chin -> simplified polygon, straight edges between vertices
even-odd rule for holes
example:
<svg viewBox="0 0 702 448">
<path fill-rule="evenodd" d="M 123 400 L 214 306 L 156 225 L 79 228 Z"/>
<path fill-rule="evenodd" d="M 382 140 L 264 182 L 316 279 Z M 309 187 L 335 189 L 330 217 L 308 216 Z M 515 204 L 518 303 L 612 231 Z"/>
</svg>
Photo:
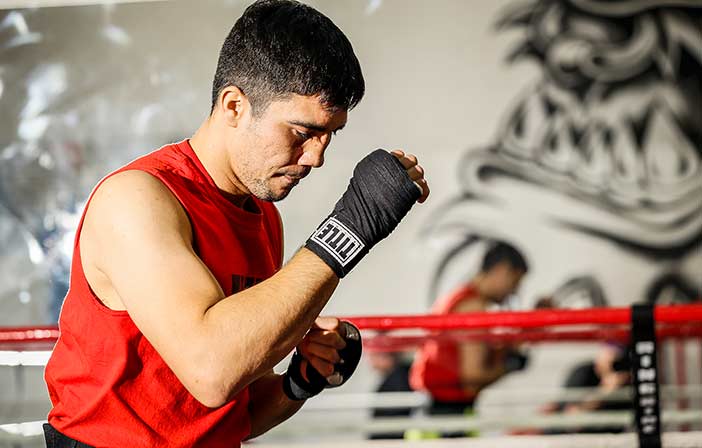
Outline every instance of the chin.
<svg viewBox="0 0 702 448">
<path fill-rule="evenodd" d="M 257 181 L 249 182 L 247 186 L 250 194 L 260 200 L 271 202 L 279 201 L 285 198 L 289 193 L 290 189 L 282 188 L 279 185 L 277 189 L 276 186 L 261 180 L 255 180 Z"/>
<path fill-rule="evenodd" d="M 271 195 L 270 199 L 267 201 L 274 202 L 280 201 L 286 198 L 290 192 L 290 190 L 287 190 L 275 195 Z"/>
<path fill-rule="evenodd" d="M 274 191 L 270 189 L 266 189 L 265 191 L 251 192 L 257 198 L 264 201 L 273 202 L 281 201 L 287 197 L 291 190 L 292 189 L 285 189 L 278 191 Z"/>
</svg>

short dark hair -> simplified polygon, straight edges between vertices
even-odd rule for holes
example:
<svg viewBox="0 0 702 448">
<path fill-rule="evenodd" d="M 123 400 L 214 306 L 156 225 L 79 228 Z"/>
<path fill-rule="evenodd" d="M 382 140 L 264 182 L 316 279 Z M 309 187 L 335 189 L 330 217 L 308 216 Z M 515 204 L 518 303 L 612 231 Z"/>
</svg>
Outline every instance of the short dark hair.
<svg viewBox="0 0 702 448">
<path fill-rule="evenodd" d="M 499 263 L 505 262 L 509 264 L 511 268 L 525 273 L 528 272 L 528 264 L 523 254 L 513 246 L 503 241 L 495 241 L 490 246 L 484 256 L 481 267 L 481 272 L 487 272 Z"/>
<path fill-rule="evenodd" d="M 272 100 L 284 98 L 292 94 L 307 96 L 320 95 L 322 102 L 331 109 L 352 109 L 361 99 L 366 89 L 360 65 L 350 42 L 343 33 L 330 19 L 311 7 L 292 0 L 261 0 L 249 6 L 235 24 L 226 38 L 221 49 L 212 89 L 212 111 L 221 92 L 227 86 L 237 86 L 248 97 L 255 115 L 263 112 Z"/>
</svg>

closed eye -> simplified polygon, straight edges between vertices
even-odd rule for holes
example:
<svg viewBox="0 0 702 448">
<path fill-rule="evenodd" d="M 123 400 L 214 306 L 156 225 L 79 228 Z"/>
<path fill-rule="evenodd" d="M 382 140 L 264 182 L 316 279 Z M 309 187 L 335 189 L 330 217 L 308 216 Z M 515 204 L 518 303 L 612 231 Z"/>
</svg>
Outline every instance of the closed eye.
<svg viewBox="0 0 702 448">
<path fill-rule="evenodd" d="M 307 140 L 310 138 L 310 134 L 300 131 L 295 129 L 294 132 L 301 140 Z"/>
</svg>

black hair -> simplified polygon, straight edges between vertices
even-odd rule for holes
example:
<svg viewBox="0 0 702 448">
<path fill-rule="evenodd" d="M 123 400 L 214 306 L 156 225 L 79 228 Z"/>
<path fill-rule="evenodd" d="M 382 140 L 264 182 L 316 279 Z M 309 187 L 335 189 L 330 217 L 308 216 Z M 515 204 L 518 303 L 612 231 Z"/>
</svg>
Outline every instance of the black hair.
<svg viewBox="0 0 702 448">
<path fill-rule="evenodd" d="M 481 267 L 481 272 L 486 272 L 488 271 L 498 264 L 505 262 L 509 264 L 511 268 L 525 273 L 528 272 L 528 264 L 523 254 L 513 246 L 503 241 L 496 241 L 491 244 L 484 256 Z"/>
<path fill-rule="evenodd" d="M 212 111 L 221 91 L 228 86 L 235 86 L 242 90 L 249 100 L 255 115 L 264 111 L 271 101 L 295 94 L 306 96 L 318 95 L 328 109 L 352 109 L 363 97 L 365 87 L 362 71 L 351 44 L 344 34 L 330 19 L 311 7 L 292 0 L 262 0 L 251 4 L 237 21 L 226 38 L 221 49 L 212 89 Z"/>
</svg>

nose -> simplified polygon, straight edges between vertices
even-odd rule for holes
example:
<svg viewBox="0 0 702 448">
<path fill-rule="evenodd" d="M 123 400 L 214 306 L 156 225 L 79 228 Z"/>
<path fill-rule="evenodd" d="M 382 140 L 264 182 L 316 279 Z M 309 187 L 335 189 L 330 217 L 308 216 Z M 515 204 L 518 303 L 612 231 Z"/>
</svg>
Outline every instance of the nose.
<svg viewBox="0 0 702 448">
<path fill-rule="evenodd" d="M 324 153 L 330 141 L 330 134 L 325 134 L 318 138 L 314 138 L 307 141 L 302 148 L 302 154 L 298 161 L 298 165 L 308 166 L 315 168 L 321 167 L 324 162 Z"/>
</svg>

